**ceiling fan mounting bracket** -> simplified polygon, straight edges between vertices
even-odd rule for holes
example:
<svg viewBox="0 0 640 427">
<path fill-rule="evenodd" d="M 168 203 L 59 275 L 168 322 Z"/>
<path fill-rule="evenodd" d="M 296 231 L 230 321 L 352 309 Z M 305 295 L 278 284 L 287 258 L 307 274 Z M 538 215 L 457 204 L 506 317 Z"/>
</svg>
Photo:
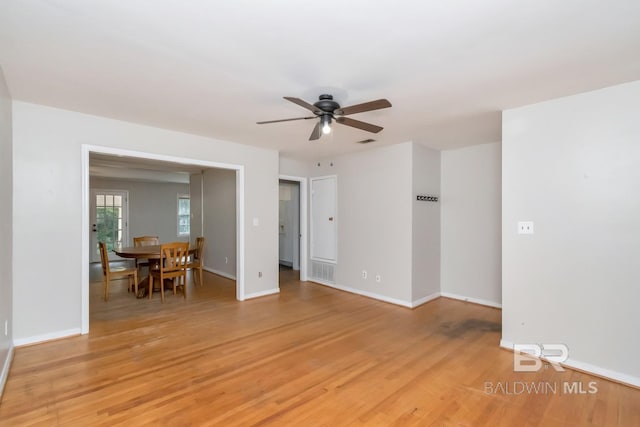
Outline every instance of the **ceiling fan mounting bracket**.
<svg viewBox="0 0 640 427">
<path fill-rule="evenodd" d="M 333 96 L 328 94 L 323 94 L 319 96 L 319 101 L 315 102 L 313 105 L 319 109 L 319 112 L 314 112 L 316 115 L 333 114 L 335 110 L 340 108 L 340 106 L 337 102 L 333 100 Z"/>
</svg>

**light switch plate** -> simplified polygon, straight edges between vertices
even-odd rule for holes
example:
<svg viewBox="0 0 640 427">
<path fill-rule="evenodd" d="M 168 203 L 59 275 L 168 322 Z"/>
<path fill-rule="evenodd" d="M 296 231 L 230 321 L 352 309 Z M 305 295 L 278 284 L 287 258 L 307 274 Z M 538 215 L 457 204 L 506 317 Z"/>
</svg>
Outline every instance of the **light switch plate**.
<svg viewBox="0 0 640 427">
<path fill-rule="evenodd" d="M 531 221 L 522 221 L 518 222 L 518 234 L 534 234 L 534 223 Z"/>
</svg>

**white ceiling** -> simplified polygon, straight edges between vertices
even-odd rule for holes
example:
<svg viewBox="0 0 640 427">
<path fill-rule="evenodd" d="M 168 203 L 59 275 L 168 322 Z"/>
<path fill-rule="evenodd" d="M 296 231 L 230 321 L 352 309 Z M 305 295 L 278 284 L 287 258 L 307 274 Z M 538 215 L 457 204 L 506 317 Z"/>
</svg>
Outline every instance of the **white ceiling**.
<svg viewBox="0 0 640 427">
<path fill-rule="evenodd" d="M 380 1 L 365 0 L 304 2 L 289 0 L 256 1 L 166 0 L 107 1 L 65 0 L 1 0 L 0 5 L 0 61 L 13 99 L 21 100 L 280 150 L 287 156 L 308 159 L 412 140 L 437 149 L 500 141 L 500 110 L 620 83 L 640 79 L 640 0 L 466 0 L 438 1 L 410 0 Z M 351 117 L 386 127 L 379 135 L 337 125 L 332 134 L 312 143 L 307 140 L 314 124 L 308 120 L 256 126 L 255 121 L 307 116 L 309 111 L 284 100 L 282 96 L 300 97 L 313 104 L 320 93 L 331 93 L 343 106 L 383 98 L 390 99 L 393 108 L 358 114 Z M 370 136 L 378 141 L 367 146 L 354 143 Z"/>
</svg>

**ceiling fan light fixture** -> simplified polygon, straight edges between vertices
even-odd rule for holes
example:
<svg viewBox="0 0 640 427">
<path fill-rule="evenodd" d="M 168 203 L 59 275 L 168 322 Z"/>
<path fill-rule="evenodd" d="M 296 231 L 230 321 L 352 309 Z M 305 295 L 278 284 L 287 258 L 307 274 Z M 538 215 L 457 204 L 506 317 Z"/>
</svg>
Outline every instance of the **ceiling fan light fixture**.
<svg viewBox="0 0 640 427">
<path fill-rule="evenodd" d="M 324 135 L 329 134 L 331 131 L 331 125 L 330 127 L 331 121 L 331 117 L 328 115 L 324 115 L 321 117 L 322 131 Z"/>
<path fill-rule="evenodd" d="M 385 99 L 381 99 L 345 107 L 341 107 L 337 102 L 333 100 L 333 96 L 328 94 L 321 94 L 317 102 L 311 104 L 301 99 L 293 97 L 284 97 L 286 100 L 296 104 L 312 112 L 315 115 L 309 116 L 285 119 L 264 121 L 257 122 L 257 124 L 263 124 L 283 122 L 298 120 L 305 120 L 319 118 L 314 127 L 309 140 L 311 141 L 318 140 L 322 135 L 331 134 L 331 124 L 333 118 L 339 124 L 373 133 L 377 133 L 383 130 L 383 128 L 372 124 L 343 116 L 391 107 L 391 103 Z"/>
</svg>

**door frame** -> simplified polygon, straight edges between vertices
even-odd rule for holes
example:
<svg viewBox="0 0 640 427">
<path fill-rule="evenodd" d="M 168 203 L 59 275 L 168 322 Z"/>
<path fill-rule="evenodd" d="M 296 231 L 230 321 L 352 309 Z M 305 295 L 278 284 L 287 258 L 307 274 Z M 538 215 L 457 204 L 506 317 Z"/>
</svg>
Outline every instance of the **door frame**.
<svg viewBox="0 0 640 427">
<path fill-rule="evenodd" d="M 283 180 L 297 182 L 299 183 L 299 204 L 300 202 L 299 213 L 300 246 L 299 250 L 300 272 L 300 281 L 307 281 L 308 241 L 307 242 L 308 224 L 308 199 L 308 193 L 307 178 L 304 177 L 285 175 L 279 174 L 279 180 Z"/>
<path fill-rule="evenodd" d="M 90 153 L 95 153 L 131 157 L 201 166 L 209 168 L 233 169 L 236 173 L 236 299 L 242 302 L 245 298 L 245 188 L 245 174 L 244 165 L 232 164 L 159 154 L 86 144 L 81 144 L 82 181 L 81 185 L 82 195 L 81 244 L 82 249 L 81 270 L 82 279 L 81 284 L 81 333 L 86 335 L 89 331 L 89 242 L 90 238 L 89 234 L 90 216 L 89 210 L 90 186 L 89 177 Z"/>
</svg>

